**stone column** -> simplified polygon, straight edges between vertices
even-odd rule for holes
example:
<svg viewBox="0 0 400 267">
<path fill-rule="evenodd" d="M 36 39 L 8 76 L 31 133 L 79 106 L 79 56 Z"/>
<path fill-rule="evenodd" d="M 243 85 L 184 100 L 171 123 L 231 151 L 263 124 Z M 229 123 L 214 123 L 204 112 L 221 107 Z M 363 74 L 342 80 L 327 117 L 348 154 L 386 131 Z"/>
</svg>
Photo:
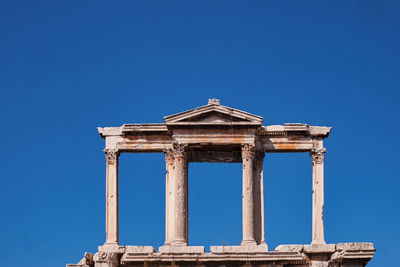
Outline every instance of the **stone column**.
<svg viewBox="0 0 400 267">
<path fill-rule="evenodd" d="M 254 184 L 253 169 L 253 164 L 255 149 L 255 144 L 242 144 L 242 151 L 243 177 L 242 176 L 243 182 L 242 202 L 243 208 L 242 207 L 243 236 L 242 245 L 256 245 L 255 232 L 255 220 L 254 216 L 255 196 Z"/>
<path fill-rule="evenodd" d="M 255 227 L 255 238 L 257 244 L 266 244 L 265 240 L 264 225 L 264 203 L 263 180 L 263 161 L 266 154 L 262 151 L 256 151 L 255 155 L 254 166 L 254 179 L 255 201 L 254 209 Z"/>
<path fill-rule="evenodd" d="M 189 193 L 188 195 L 189 190 L 188 185 L 189 187 L 188 180 L 188 173 L 189 163 L 187 159 L 185 162 L 185 172 L 186 190 L 186 215 L 185 213 L 186 221 L 186 244 L 188 244 L 189 230 L 189 222 L 188 205 L 189 201 L 188 197 Z"/>
<path fill-rule="evenodd" d="M 313 198 L 312 221 L 312 244 L 326 244 L 324 238 L 323 212 L 324 202 L 324 157 L 326 152 L 326 148 L 311 149 L 310 155 L 312 159 L 313 171 Z"/>
<path fill-rule="evenodd" d="M 167 149 L 169 150 L 164 151 L 166 166 L 166 198 L 165 227 L 165 245 L 170 245 L 173 237 L 174 215 L 173 195 L 174 189 L 173 191 L 174 185 L 174 176 L 173 178 L 174 170 L 174 160 L 173 153 L 172 149 Z"/>
<path fill-rule="evenodd" d="M 117 149 L 105 149 L 104 151 L 106 154 L 106 243 L 104 244 L 111 245 L 118 245 L 119 240 L 118 209 L 118 161 L 119 153 Z"/>
<path fill-rule="evenodd" d="M 174 200 L 174 236 L 172 240 L 172 245 L 187 246 L 188 242 L 188 195 L 187 158 L 187 144 L 174 144 L 174 192 L 173 196 Z"/>
</svg>

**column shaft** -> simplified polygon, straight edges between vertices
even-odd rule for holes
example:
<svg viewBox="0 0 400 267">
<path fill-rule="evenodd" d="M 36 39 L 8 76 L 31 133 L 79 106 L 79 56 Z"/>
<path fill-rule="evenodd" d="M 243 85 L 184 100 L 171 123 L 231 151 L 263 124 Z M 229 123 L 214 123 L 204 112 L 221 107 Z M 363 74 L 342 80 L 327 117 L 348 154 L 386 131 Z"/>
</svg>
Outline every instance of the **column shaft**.
<svg viewBox="0 0 400 267">
<path fill-rule="evenodd" d="M 312 244 L 325 244 L 324 235 L 323 213 L 324 201 L 324 158 L 326 150 L 325 148 L 320 148 L 318 149 L 313 149 L 310 153 L 312 158 L 313 166 L 313 198 L 312 221 Z"/>
<path fill-rule="evenodd" d="M 174 237 L 172 241 L 172 245 L 181 245 L 186 246 L 188 242 L 188 235 L 187 237 L 188 229 L 188 196 L 187 165 L 187 154 L 186 156 L 187 145 L 183 144 L 174 144 Z"/>
<path fill-rule="evenodd" d="M 242 201 L 243 208 L 242 212 L 243 232 L 243 236 L 242 245 L 252 244 L 256 244 L 255 235 L 255 220 L 254 216 L 255 196 L 253 170 L 253 163 L 254 157 L 255 145 L 251 144 L 243 144 L 242 147 L 243 176 Z"/>
<path fill-rule="evenodd" d="M 265 237 L 265 218 L 264 201 L 264 190 L 263 173 L 263 169 L 261 169 L 260 183 L 261 193 L 261 239 L 260 244 L 266 244 Z"/>
<path fill-rule="evenodd" d="M 170 149 L 164 152 L 165 156 L 166 168 L 166 201 L 165 224 L 165 245 L 170 245 L 173 237 L 174 215 L 173 194 L 174 190 L 174 169 L 173 154 Z"/>
<path fill-rule="evenodd" d="M 105 149 L 106 157 L 106 244 L 114 244 L 118 245 L 119 239 L 118 211 L 118 158 L 119 154 L 116 149 Z"/>
<path fill-rule="evenodd" d="M 188 173 L 189 163 L 186 158 L 185 165 L 185 174 L 186 192 L 186 212 L 185 216 L 186 218 L 186 235 L 185 237 L 186 243 L 187 245 L 189 234 L 189 222 L 188 205 L 188 195 L 189 190 L 188 185 L 189 187 L 188 180 Z"/>
<path fill-rule="evenodd" d="M 254 212 L 255 222 L 255 238 L 257 244 L 265 244 L 264 223 L 264 204 L 263 181 L 263 166 L 264 152 L 258 150 L 255 155 L 254 166 L 254 176 L 255 198 Z"/>
</svg>

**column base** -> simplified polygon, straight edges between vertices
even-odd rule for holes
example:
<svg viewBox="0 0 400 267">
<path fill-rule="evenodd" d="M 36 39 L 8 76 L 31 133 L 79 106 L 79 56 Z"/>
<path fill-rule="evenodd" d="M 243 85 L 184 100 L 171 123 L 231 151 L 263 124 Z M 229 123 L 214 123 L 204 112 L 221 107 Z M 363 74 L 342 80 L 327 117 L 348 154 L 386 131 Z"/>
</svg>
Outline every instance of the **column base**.
<svg viewBox="0 0 400 267">
<path fill-rule="evenodd" d="M 244 240 L 241 242 L 241 246 L 250 246 L 248 245 L 252 246 L 256 246 L 257 244 L 255 240 Z"/>
<path fill-rule="evenodd" d="M 103 245 L 98 247 L 98 251 L 106 252 L 123 253 L 125 252 L 125 246 L 121 246 L 117 243 L 104 243 Z"/>
<path fill-rule="evenodd" d="M 180 240 L 177 240 L 173 241 L 168 245 L 173 246 L 186 246 L 188 245 L 186 240 L 182 240 L 184 239 Z"/>
<path fill-rule="evenodd" d="M 172 254 L 201 254 L 205 252 L 204 246 L 190 246 L 172 245 L 166 245 L 159 247 L 159 253 Z"/>
<path fill-rule="evenodd" d="M 311 245 L 326 245 L 326 242 L 323 240 L 313 240 L 311 243 Z"/>
</svg>

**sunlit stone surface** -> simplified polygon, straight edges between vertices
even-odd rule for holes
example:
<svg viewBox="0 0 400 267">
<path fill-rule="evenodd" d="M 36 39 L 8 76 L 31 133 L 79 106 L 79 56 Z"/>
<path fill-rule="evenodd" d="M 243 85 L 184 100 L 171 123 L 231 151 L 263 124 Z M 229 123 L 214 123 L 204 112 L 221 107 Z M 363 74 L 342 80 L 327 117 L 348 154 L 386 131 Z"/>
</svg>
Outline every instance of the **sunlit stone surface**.
<svg viewBox="0 0 400 267">
<path fill-rule="evenodd" d="M 280 125 L 262 126 L 262 117 L 221 105 L 218 99 L 210 99 L 207 105 L 173 115 L 164 117 L 164 123 L 146 124 L 125 124 L 120 127 L 110 127 L 98 128 L 100 135 L 105 139 L 106 173 L 106 241 L 95 254 L 87 253 L 78 264 L 67 264 L 67 267 L 79 267 L 168 266 L 231 266 L 300 267 L 310 266 L 315 267 L 364 267 L 376 252 L 372 243 L 352 243 L 326 244 L 324 237 L 323 210 L 324 204 L 324 161 L 326 150 L 323 145 L 323 141 L 329 134 L 332 128 L 295 123 Z M 236 246 L 211 246 L 209 254 L 202 246 L 189 246 L 188 225 L 188 167 L 190 162 L 223 162 L 242 163 L 243 168 L 242 195 L 242 230 L 242 242 Z M 311 244 L 281 245 L 269 252 L 265 238 L 264 220 L 263 165 L 265 153 L 278 153 L 280 152 L 308 152 L 311 158 L 313 186 L 312 205 L 312 231 Z M 118 189 L 118 156 L 127 152 L 143 153 L 156 152 L 165 153 L 166 171 L 166 199 L 165 244 L 156 251 L 152 246 L 119 246 Z"/>
</svg>

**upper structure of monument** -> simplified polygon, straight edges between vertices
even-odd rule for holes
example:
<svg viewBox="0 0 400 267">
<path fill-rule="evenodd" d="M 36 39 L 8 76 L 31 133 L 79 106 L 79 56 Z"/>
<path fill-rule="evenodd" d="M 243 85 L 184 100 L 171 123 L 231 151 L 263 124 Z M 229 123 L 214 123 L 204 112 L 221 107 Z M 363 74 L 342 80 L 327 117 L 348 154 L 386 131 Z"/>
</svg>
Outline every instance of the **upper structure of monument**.
<svg viewBox="0 0 400 267">
<path fill-rule="evenodd" d="M 217 124 L 226 125 L 256 125 L 261 126 L 262 124 L 263 118 L 237 109 L 227 107 L 220 104 L 220 100 L 214 99 L 210 99 L 207 105 L 203 106 L 176 114 L 164 117 L 165 125 L 178 125 L 209 124 L 213 125 Z"/>
<path fill-rule="evenodd" d="M 375 249 L 371 243 L 352 243 L 326 244 L 324 236 L 323 210 L 324 204 L 324 160 L 326 151 L 324 140 L 331 132 L 331 127 L 293 123 L 263 126 L 263 118 L 240 110 L 221 105 L 218 99 L 210 99 L 207 105 L 172 115 L 164 117 L 164 123 L 136 124 L 125 124 L 119 127 L 110 127 L 98 128 L 99 134 L 105 139 L 106 167 L 106 240 L 95 255 L 87 253 L 79 264 L 66 266 L 84 266 L 111 267 L 140 265 L 169 266 L 183 265 L 190 266 L 199 265 L 206 266 L 227 265 L 240 266 L 245 265 L 313 267 L 344 266 L 364 266 L 373 256 Z M 189 246 L 188 194 L 189 162 L 223 162 L 242 163 L 242 230 L 242 243 L 236 246 L 211 246 L 209 253 L 205 253 L 204 246 Z M 281 245 L 270 252 L 265 237 L 268 233 L 264 228 L 264 219 L 263 164 L 265 153 L 306 152 L 310 154 L 310 176 L 313 181 L 312 208 L 312 228 L 311 245 Z M 156 251 L 152 246 L 120 246 L 119 241 L 118 196 L 118 158 L 121 153 L 147 153 L 156 152 L 164 153 L 166 170 L 165 223 L 165 244 Z"/>
</svg>

